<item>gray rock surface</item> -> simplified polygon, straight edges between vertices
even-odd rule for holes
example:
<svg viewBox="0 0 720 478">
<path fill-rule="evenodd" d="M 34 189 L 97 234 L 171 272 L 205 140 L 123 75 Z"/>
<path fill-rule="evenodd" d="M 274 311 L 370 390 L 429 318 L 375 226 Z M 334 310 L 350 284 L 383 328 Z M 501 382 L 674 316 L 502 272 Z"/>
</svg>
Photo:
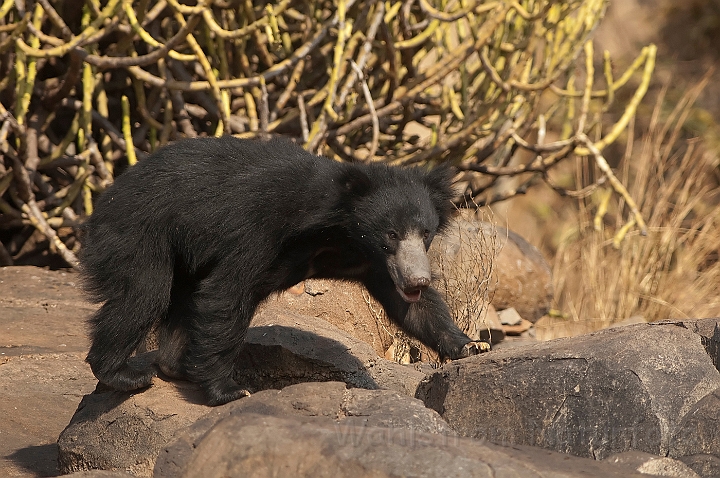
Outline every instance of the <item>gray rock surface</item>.
<svg viewBox="0 0 720 478">
<path fill-rule="evenodd" d="M 442 415 L 454 429 L 464 436 L 489 439 L 498 443 L 535 445 L 575 455 L 603 459 L 611 454 L 633 449 L 660 455 L 695 452 L 714 453 L 713 442 L 708 435 L 714 424 L 707 424 L 708 432 L 691 442 L 694 426 L 689 424 L 697 407 L 710 411 L 712 407 L 699 403 L 704 397 L 708 404 L 715 399 L 713 393 L 720 384 L 720 375 L 694 327 L 713 328 L 707 323 L 642 324 L 605 330 L 594 334 L 530 345 L 519 349 L 502 350 L 445 365 L 420 386 L 417 396 Z"/>
<path fill-rule="evenodd" d="M 244 421 L 246 416 L 263 415 L 278 417 L 294 417 L 302 424 L 335 424 L 342 433 L 379 427 L 395 430 L 399 434 L 421 432 L 444 435 L 452 438 L 456 435 L 436 412 L 427 408 L 418 400 L 387 390 L 346 389 L 346 384 L 339 382 L 295 384 L 281 390 L 266 390 L 251 396 L 214 409 L 180 434 L 178 438 L 160 454 L 155 469 L 155 476 L 181 476 L 194 455 L 194 451 L 204 439 L 208 432 L 231 417 Z M 303 453 L 291 448 L 286 449 L 288 453 Z"/>
<path fill-rule="evenodd" d="M 402 428 L 345 425 L 326 416 L 312 421 L 295 417 L 279 417 L 249 413 L 228 416 L 218 421 L 194 442 L 194 448 L 185 447 L 185 455 L 171 448 L 164 460 L 181 466 L 165 468 L 159 461 L 155 471 L 155 478 L 169 478 L 178 476 L 210 478 L 236 476 L 271 477 L 282 476 L 305 477 L 346 477 L 350 478 L 414 476 L 421 477 L 462 476 L 475 477 L 603 477 L 641 477 L 632 468 L 568 456 L 544 450 L 522 447 L 509 448 L 462 438 Z"/>
<path fill-rule="evenodd" d="M 697 402 L 684 416 L 674 431 L 670 447 L 669 455 L 681 460 L 702 476 L 720 476 L 720 389 L 716 389 Z"/>
</svg>

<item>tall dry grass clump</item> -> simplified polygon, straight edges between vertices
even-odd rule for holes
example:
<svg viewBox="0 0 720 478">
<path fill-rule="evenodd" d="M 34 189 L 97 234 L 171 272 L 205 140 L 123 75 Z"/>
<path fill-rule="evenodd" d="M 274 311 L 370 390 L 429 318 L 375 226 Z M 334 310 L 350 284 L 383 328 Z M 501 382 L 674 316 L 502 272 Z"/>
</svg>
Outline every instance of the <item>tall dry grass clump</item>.
<svg viewBox="0 0 720 478">
<path fill-rule="evenodd" d="M 434 285 L 445 300 L 458 326 L 473 339 L 479 339 L 482 330 L 487 330 L 486 316 L 493 292 L 496 288 L 497 276 L 495 269 L 496 259 L 502 246 L 501 241 L 489 212 L 479 209 L 476 213 L 476 220 L 472 221 L 463 220 L 462 216 L 452 223 L 444 234 L 436 239 L 429 252 L 435 269 Z"/>
<path fill-rule="evenodd" d="M 666 118 L 662 120 L 664 92 L 660 96 L 653 113 L 648 131 L 637 146 L 629 139 L 626 151 L 617 168 L 619 176 L 637 202 L 648 226 L 648 237 L 642 237 L 637 230 L 628 231 L 624 218 L 626 206 L 622 200 L 616 202 L 606 190 L 598 189 L 589 197 L 580 201 L 576 225 L 561 243 L 554 266 L 555 287 L 559 310 L 567 314 L 564 319 L 552 319 L 539 331 L 545 338 L 598 329 L 637 315 L 648 321 L 676 318 L 694 318 L 720 315 L 720 260 L 720 188 L 716 171 L 719 156 L 704 147 L 699 139 L 684 139 L 683 134 L 695 100 L 707 81 L 703 82 L 685 94 Z M 578 181 L 585 180 L 593 171 L 580 169 Z"/>
<path fill-rule="evenodd" d="M 497 285 L 496 260 L 505 239 L 496 229 L 492 211 L 478 208 L 472 214 L 468 211 L 458 216 L 449 226 L 445 232 L 434 240 L 429 252 L 431 262 L 433 269 L 433 285 L 443 297 L 455 322 L 473 340 L 490 339 L 490 328 L 486 318 Z M 412 363 L 420 360 L 437 364 L 441 361 L 435 352 L 408 335 L 391 322 L 380 305 L 368 294 L 364 292 L 364 299 L 380 330 L 385 332 L 384 339 L 390 341 L 386 358 L 402 363 Z"/>
</svg>

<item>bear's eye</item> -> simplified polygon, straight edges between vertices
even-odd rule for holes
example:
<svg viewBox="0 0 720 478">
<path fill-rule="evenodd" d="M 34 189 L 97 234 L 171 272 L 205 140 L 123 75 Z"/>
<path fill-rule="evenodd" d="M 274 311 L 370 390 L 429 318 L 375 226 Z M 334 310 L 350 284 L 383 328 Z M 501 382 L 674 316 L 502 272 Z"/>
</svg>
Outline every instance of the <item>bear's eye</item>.
<svg viewBox="0 0 720 478">
<path fill-rule="evenodd" d="M 389 232 L 388 233 L 388 238 L 393 241 L 397 241 L 399 237 L 396 231 L 391 231 Z"/>
<path fill-rule="evenodd" d="M 426 240 L 430 237 L 430 231 L 426 229 L 423 233 L 423 237 L 425 241 Z"/>
</svg>

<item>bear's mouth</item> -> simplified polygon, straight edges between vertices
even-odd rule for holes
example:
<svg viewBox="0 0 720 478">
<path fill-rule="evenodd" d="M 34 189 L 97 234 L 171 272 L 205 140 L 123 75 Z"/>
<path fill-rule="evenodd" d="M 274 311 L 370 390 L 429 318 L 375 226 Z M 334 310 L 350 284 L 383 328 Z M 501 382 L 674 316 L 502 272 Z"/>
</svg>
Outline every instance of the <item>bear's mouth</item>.
<svg viewBox="0 0 720 478">
<path fill-rule="evenodd" d="M 421 297 L 421 292 L 422 292 L 420 288 L 408 290 L 409 291 L 403 291 L 400 287 L 396 286 L 396 288 L 399 293 L 404 301 L 410 303 L 418 302 Z"/>
</svg>

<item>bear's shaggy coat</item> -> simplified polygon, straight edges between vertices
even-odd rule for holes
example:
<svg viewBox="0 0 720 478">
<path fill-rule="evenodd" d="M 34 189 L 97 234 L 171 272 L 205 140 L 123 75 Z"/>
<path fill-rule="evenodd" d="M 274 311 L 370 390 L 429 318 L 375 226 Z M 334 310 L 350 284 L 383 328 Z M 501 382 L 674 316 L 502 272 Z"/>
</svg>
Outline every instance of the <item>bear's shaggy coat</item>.
<svg viewBox="0 0 720 478">
<path fill-rule="evenodd" d="M 243 140 L 225 137 L 188 140 L 163 148 L 124 173 L 98 200 L 94 212 L 85 226 L 81 259 L 85 286 L 93 299 L 104 304 L 90 320 L 92 345 L 87 359 L 97 379 L 118 391 L 147 387 L 156 373 L 155 366 L 142 366 L 131 357 L 151 329 L 157 327 L 160 345 L 158 365 L 167 375 L 184 377 L 201 384 L 211 404 L 221 404 L 243 396 L 244 390 L 233 378 L 233 367 L 257 305 L 271 294 L 311 277 L 359 280 L 382 305 L 390 319 L 444 357 L 457 358 L 475 353 L 467 336 L 454 324 L 445 302 L 430 285 L 430 268 L 426 252 L 435 234 L 447 224 L 452 210 L 450 179 L 447 170 L 402 169 L 378 165 L 345 164 L 313 155 L 287 140 Z"/>
</svg>

